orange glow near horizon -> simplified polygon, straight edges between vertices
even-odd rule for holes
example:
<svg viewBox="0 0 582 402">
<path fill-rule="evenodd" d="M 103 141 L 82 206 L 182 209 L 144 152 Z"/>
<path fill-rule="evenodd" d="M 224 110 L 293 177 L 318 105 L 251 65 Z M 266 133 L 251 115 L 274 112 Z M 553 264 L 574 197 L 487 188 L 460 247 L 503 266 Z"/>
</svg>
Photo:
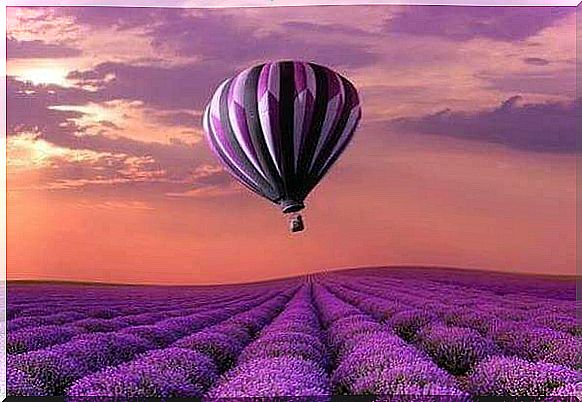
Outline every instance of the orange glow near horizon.
<svg viewBox="0 0 582 402">
<path fill-rule="evenodd" d="M 8 111 L 7 164 L 7 278 L 127 283 L 198 284 L 245 282 L 354 267 L 402 265 L 443 266 L 536 274 L 576 275 L 576 153 L 569 149 L 571 136 L 568 120 L 575 109 L 576 27 L 574 13 L 516 8 L 499 15 L 489 8 L 439 7 L 353 6 L 347 7 L 291 7 L 215 10 L 99 8 L 8 8 Z M 279 209 L 228 180 L 204 142 L 200 119 L 211 92 L 224 78 L 256 62 L 289 58 L 314 59 L 348 76 L 360 90 L 363 102 L 363 123 L 343 157 L 306 201 L 306 231 L 292 236 Z M 552 114 L 547 126 L 536 114 L 541 110 Z"/>
<path fill-rule="evenodd" d="M 541 165 L 539 159 L 533 161 L 524 154 L 512 154 L 512 163 L 506 166 L 507 152 L 494 147 L 486 152 L 476 148 L 471 157 L 456 155 L 435 143 L 427 149 L 419 149 L 410 144 L 385 155 L 378 155 L 362 176 L 349 170 L 359 162 L 357 149 L 350 150 L 352 156 L 311 196 L 306 214 L 307 231 L 297 235 L 288 235 L 286 221 L 276 208 L 241 189 L 227 198 L 201 199 L 185 197 L 111 203 L 86 196 L 80 191 L 73 195 L 46 194 L 42 199 L 23 192 L 11 192 L 8 201 L 8 279 L 40 279 L 169 284 L 243 282 L 296 275 L 343 267 L 396 265 L 433 265 L 546 274 L 575 275 L 575 225 L 570 218 L 575 212 L 575 158 L 547 158 Z M 544 215 L 530 212 L 544 209 Z"/>
</svg>

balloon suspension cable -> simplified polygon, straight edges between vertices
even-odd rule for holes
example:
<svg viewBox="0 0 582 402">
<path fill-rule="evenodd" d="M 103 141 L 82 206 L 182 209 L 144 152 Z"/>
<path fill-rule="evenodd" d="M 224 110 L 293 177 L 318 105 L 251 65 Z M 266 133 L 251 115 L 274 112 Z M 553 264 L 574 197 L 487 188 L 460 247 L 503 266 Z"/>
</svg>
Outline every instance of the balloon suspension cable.
<svg viewBox="0 0 582 402">
<path fill-rule="evenodd" d="M 301 214 L 295 212 L 289 214 L 289 229 L 291 233 L 295 233 L 298 232 L 303 231 L 305 227 L 304 224 Z"/>
</svg>

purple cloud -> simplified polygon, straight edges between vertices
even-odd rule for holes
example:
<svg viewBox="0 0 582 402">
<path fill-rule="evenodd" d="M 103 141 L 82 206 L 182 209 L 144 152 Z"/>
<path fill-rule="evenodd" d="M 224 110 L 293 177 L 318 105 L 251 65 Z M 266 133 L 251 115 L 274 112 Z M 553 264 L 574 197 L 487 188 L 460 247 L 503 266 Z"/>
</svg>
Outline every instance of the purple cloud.
<svg viewBox="0 0 582 402">
<path fill-rule="evenodd" d="M 177 14 L 167 21 L 152 28 L 150 32 L 153 38 L 152 43 L 157 46 L 170 47 L 183 56 L 192 56 L 196 55 L 223 62 L 241 68 L 251 61 L 290 58 L 297 58 L 337 66 L 355 67 L 369 64 L 377 60 L 378 56 L 371 52 L 359 43 L 348 41 L 325 40 L 320 37 L 311 39 L 301 31 L 284 32 L 264 32 L 258 36 L 257 32 L 264 26 L 250 26 L 247 22 L 241 25 L 241 19 L 220 10 L 206 10 L 199 15 L 194 16 L 186 13 Z"/>
<path fill-rule="evenodd" d="M 252 61 L 291 58 L 296 58 L 337 66 L 354 67 L 366 65 L 378 60 L 378 56 L 356 41 L 338 41 L 333 38 L 326 40 L 325 36 L 313 38 L 293 23 L 282 23 L 282 28 L 292 28 L 285 32 L 264 30 L 265 26 L 259 24 L 252 26 L 249 20 L 244 18 L 244 11 L 238 10 L 243 15 L 233 15 L 231 11 L 219 10 L 199 10 L 195 15 L 189 9 L 84 7 L 70 8 L 65 7 L 57 12 L 74 17 L 78 23 L 98 27 L 114 27 L 119 30 L 141 27 L 153 45 L 181 56 L 195 56 L 223 64 L 223 69 L 240 69 Z M 315 24 L 310 24 L 310 31 L 318 30 L 323 33 L 344 33 L 354 35 L 357 31 L 361 35 L 364 31 L 337 24 L 329 24 L 320 28 Z"/>
<path fill-rule="evenodd" d="M 77 130 L 82 131 L 69 120 L 80 117 L 81 113 L 74 111 L 67 111 L 51 109 L 50 106 L 67 105 L 79 105 L 87 103 L 91 98 L 83 89 L 65 88 L 55 85 L 35 85 L 29 82 L 22 82 L 8 75 L 7 80 L 7 136 L 16 135 L 22 132 L 44 132 L 54 136 L 70 136 Z"/>
<path fill-rule="evenodd" d="M 91 101 L 100 100 L 103 95 L 81 89 L 65 88 L 54 85 L 37 85 L 20 81 L 12 77 L 7 78 L 7 119 L 8 133 L 10 137 L 25 133 L 35 133 L 38 138 L 56 146 L 72 150 L 91 151 L 99 154 L 124 156 L 109 156 L 93 161 L 88 165 L 67 160 L 55 162 L 55 168 L 48 173 L 47 178 L 60 183 L 74 183 L 68 189 L 78 188 L 77 184 L 102 188 L 100 182 L 110 180 L 117 186 L 141 186 L 153 190 L 153 186 L 164 192 L 177 193 L 199 187 L 228 185 L 230 178 L 222 171 L 208 171 L 200 175 L 200 168 L 215 163 L 204 143 L 191 144 L 180 141 L 165 143 L 140 141 L 118 135 L 114 136 L 84 134 L 84 129 L 71 120 L 82 116 L 81 112 L 50 109 L 53 105 L 81 105 Z M 104 121 L 102 126 L 112 128 L 111 123 Z M 91 180 L 92 175 L 99 176 L 100 180 Z M 101 164 L 107 164 L 106 173 Z M 137 170 L 128 171 L 128 166 Z"/>
<path fill-rule="evenodd" d="M 551 63 L 547 60 L 542 58 L 534 57 L 523 58 L 524 63 L 537 66 L 545 66 L 547 65 Z"/>
<path fill-rule="evenodd" d="M 571 66 L 567 65 L 561 70 L 555 71 L 543 69 L 539 69 L 535 71 L 525 71 L 510 73 L 501 72 L 493 70 L 476 74 L 475 77 L 484 81 L 487 88 L 507 93 L 524 93 L 570 97 L 573 100 L 576 96 L 576 69 Z"/>
<path fill-rule="evenodd" d="M 319 24 L 305 21 L 290 21 L 281 24 L 281 26 L 290 30 L 303 32 L 307 31 L 320 34 L 328 35 L 334 33 L 356 36 L 363 37 L 377 37 L 377 33 L 368 31 L 354 26 L 350 26 L 345 24 L 335 23 L 326 24 L 324 23 Z"/>
<path fill-rule="evenodd" d="M 149 106 L 158 107 L 162 109 L 189 109 L 198 110 L 202 109 L 215 87 L 226 77 L 230 76 L 235 71 L 221 63 L 205 62 L 168 67 L 148 65 L 135 65 L 120 63 L 106 62 L 98 65 L 90 70 L 72 72 L 68 75 L 69 79 L 77 81 L 81 85 L 91 85 L 97 88 L 95 95 L 103 100 L 124 99 L 142 101 Z"/>
<path fill-rule="evenodd" d="M 186 112 L 167 112 L 156 116 L 156 120 L 164 124 L 175 126 L 195 127 L 200 126 L 202 117 L 198 114 Z"/>
<path fill-rule="evenodd" d="M 438 36 L 457 41 L 464 41 L 479 38 L 486 38 L 501 41 L 518 41 L 526 39 L 536 34 L 543 29 L 551 26 L 561 19 L 575 11 L 568 7 L 475 7 L 453 6 L 408 6 L 388 21 L 387 28 L 388 32 L 422 36 Z"/>
<path fill-rule="evenodd" d="M 58 58 L 64 58 L 80 56 L 83 53 L 80 49 L 68 46 L 61 43 L 50 43 L 40 40 L 29 40 L 21 41 L 9 36 L 6 40 L 6 46 L 7 59 Z"/>
<path fill-rule="evenodd" d="M 502 144 L 509 147 L 529 151 L 565 153 L 576 153 L 576 117 L 581 112 L 582 100 L 566 103 L 551 102 L 536 104 L 522 103 L 521 96 L 514 96 L 505 101 L 497 108 L 474 113 L 458 112 L 447 109 L 437 113 L 415 118 L 401 118 L 393 120 L 389 123 L 389 128 L 424 134 L 439 135 Z"/>
</svg>

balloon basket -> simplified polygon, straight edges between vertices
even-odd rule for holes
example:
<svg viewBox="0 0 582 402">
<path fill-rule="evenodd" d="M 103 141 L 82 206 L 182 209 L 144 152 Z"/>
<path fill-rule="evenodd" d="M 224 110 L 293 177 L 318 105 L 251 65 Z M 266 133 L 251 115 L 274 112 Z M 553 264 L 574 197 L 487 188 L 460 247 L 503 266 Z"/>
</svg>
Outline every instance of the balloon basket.
<svg viewBox="0 0 582 402">
<path fill-rule="evenodd" d="M 302 232 L 305 228 L 302 216 L 300 214 L 294 213 L 289 217 L 289 229 L 291 233 Z"/>
</svg>

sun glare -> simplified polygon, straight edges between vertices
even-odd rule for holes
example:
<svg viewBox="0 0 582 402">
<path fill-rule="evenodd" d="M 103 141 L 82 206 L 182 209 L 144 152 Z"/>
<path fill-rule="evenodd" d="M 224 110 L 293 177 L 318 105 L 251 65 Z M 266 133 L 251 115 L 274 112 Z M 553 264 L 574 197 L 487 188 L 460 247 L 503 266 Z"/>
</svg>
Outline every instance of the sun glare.
<svg viewBox="0 0 582 402">
<path fill-rule="evenodd" d="M 36 85 L 49 84 L 53 84 L 61 86 L 69 86 L 70 84 L 67 78 L 68 70 L 61 66 L 41 66 L 35 67 L 24 68 L 18 71 L 16 75 L 20 80 L 29 81 Z"/>
</svg>

